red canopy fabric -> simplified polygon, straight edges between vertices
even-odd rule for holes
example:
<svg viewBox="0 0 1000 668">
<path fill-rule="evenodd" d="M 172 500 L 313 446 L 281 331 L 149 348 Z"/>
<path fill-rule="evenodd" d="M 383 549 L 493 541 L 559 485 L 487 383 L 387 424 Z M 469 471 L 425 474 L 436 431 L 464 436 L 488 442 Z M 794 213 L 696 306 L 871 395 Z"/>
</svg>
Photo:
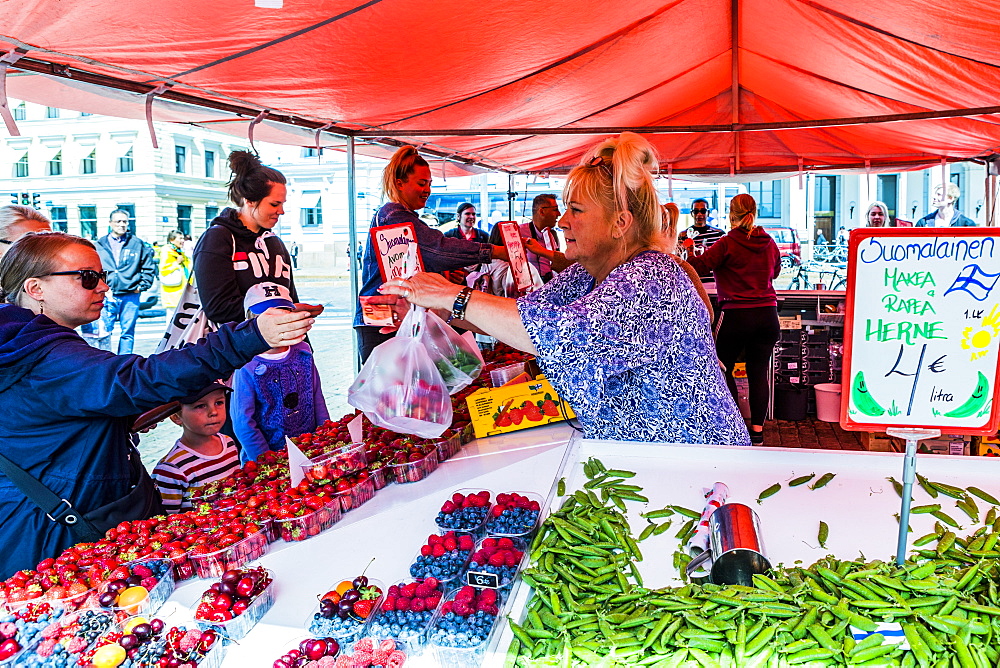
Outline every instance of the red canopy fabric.
<svg viewBox="0 0 1000 668">
<path fill-rule="evenodd" d="M 348 134 L 361 141 L 414 143 L 427 152 L 467 163 L 513 171 L 564 172 L 600 137 L 627 128 L 646 133 L 673 174 L 761 174 L 825 168 L 878 170 L 922 167 L 946 160 L 984 159 L 1000 152 L 1000 8 L 994 3 L 942 3 L 925 0 L 632 0 L 507 0 L 502 3 L 472 3 L 453 0 L 285 1 L 280 9 L 257 8 L 250 0 L 90 0 L 86 3 L 51 0 L 1 0 L 0 49 L 25 52 L 6 79 L 9 96 L 61 107 L 142 117 L 146 92 L 165 82 L 172 87 L 153 107 L 156 120 L 220 121 L 212 126 L 241 135 L 261 110 L 270 112 L 254 138 L 312 146 L 316 128 L 324 126 L 323 145 L 341 145 Z"/>
</svg>

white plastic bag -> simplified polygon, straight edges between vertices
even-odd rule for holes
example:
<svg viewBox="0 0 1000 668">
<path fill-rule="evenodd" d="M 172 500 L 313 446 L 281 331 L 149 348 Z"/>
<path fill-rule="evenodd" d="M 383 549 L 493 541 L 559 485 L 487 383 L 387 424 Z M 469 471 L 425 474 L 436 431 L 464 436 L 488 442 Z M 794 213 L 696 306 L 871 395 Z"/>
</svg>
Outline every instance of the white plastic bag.
<svg viewBox="0 0 1000 668">
<path fill-rule="evenodd" d="M 462 336 L 432 311 L 428 311 L 425 316 L 425 323 L 423 329 L 417 335 L 427 348 L 431 355 L 431 359 L 441 374 L 450 394 L 454 394 L 471 384 L 482 370 L 484 360 L 475 341 Z"/>
<path fill-rule="evenodd" d="M 395 337 L 376 347 L 348 391 L 348 403 L 364 412 L 372 423 L 395 432 L 414 435 L 424 438 L 437 438 L 450 426 L 453 418 L 451 400 L 445 383 L 424 344 L 418 337 L 425 325 L 426 310 L 415 306 L 406 316 Z"/>
</svg>

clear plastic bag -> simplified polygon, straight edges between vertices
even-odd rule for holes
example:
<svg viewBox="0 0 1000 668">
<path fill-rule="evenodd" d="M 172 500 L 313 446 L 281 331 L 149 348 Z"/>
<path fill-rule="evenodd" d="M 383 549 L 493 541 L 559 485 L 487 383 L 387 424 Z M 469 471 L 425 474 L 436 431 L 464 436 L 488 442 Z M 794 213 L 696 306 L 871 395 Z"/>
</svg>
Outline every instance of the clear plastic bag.
<svg viewBox="0 0 1000 668">
<path fill-rule="evenodd" d="M 450 426 L 453 418 L 451 400 L 445 383 L 428 350 L 418 335 L 425 329 L 426 309 L 412 308 L 405 318 L 395 337 L 375 348 L 348 392 L 348 403 L 364 412 L 372 423 L 398 433 L 411 434 L 424 438 L 437 438 Z"/>
<path fill-rule="evenodd" d="M 454 394 L 471 384 L 481 371 L 484 363 L 483 357 L 473 337 L 467 337 L 460 334 L 432 311 L 425 313 L 424 327 L 416 336 L 423 341 L 444 381 L 450 394 Z"/>
</svg>

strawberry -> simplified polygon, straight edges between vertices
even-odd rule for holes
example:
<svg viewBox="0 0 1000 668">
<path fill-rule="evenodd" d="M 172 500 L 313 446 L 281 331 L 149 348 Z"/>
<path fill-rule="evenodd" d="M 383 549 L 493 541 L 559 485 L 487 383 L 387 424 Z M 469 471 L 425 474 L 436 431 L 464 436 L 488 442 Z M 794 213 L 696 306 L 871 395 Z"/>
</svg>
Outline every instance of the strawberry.
<svg viewBox="0 0 1000 668">
<path fill-rule="evenodd" d="M 375 601 L 368 599 L 361 599 L 354 602 L 353 613 L 362 619 L 367 619 L 374 608 Z M 422 607 L 422 601 L 416 599 L 411 602 L 411 609 L 414 609 L 416 604 L 420 603 Z"/>
</svg>

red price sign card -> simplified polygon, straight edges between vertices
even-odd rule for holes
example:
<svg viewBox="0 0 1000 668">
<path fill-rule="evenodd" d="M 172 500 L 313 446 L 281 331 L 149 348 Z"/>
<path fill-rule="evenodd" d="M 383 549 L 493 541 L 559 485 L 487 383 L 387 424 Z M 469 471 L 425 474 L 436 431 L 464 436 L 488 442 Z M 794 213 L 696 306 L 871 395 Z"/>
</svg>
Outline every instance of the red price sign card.
<svg viewBox="0 0 1000 668">
<path fill-rule="evenodd" d="M 936 428 L 947 434 L 995 434 L 999 421 L 997 385 L 1000 368 L 1000 228 L 863 228 L 852 231 L 849 242 L 844 371 L 842 382 L 841 426 L 850 430 L 883 431 L 888 428 Z"/>
<path fill-rule="evenodd" d="M 510 265 L 515 284 L 515 288 L 519 291 L 523 291 L 532 285 L 532 280 L 525 250 L 521 238 L 518 223 L 513 221 L 504 221 L 499 223 L 504 244 L 508 252 Z"/>
<path fill-rule="evenodd" d="M 383 282 L 398 278 L 406 278 L 420 271 L 424 270 L 416 238 L 415 229 L 412 223 L 399 224 L 372 228 L 370 232 L 372 243 L 378 262 Z"/>
</svg>

